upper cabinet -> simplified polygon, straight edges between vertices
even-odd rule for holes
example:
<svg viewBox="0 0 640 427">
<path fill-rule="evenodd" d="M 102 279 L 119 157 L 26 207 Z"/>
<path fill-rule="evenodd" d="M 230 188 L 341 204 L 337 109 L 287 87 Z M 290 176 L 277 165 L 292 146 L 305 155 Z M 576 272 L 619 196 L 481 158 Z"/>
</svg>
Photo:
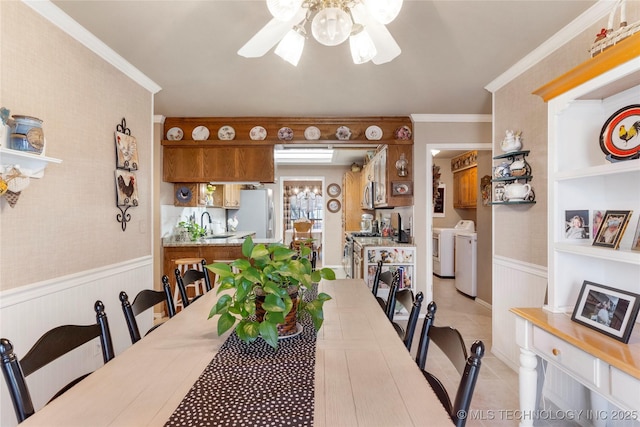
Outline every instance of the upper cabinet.
<svg viewBox="0 0 640 427">
<path fill-rule="evenodd" d="M 373 198 L 373 208 L 389 208 L 413 205 L 412 156 L 413 147 L 401 144 L 389 144 L 380 146 L 371 160 L 364 166 L 361 179 L 362 185 L 362 199 L 361 208 L 366 209 L 371 209 L 369 202 Z M 396 165 L 403 155 L 405 162 L 405 169 L 401 174 Z M 372 181 L 374 183 L 373 190 L 370 185 Z"/>
<path fill-rule="evenodd" d="M 453 173 L 453 206 L 457 209 L 475 209 L 477 205 L 477 151 L 470 151 L 451 159 L 451 169 Z"/>
<path fill-rule="evenodd" d="M 630 136 L 628 131 L 640 122 L 640 57 L 638 53 L 640 33 L 619 43 L 534 92 L 548 101 L 548 189 L 549 197 L 548 260 L 549 276 L 548 307 L 551 311 L 564 312 L 571 309 L 576 303 L 583 281 L 587 280 L 618 289 L 640 294 L 640 245 L 637 241 L 640 212 L 640 159 L 628 160 L 621 159 L 637 157 L 640 135 Z M 633 211 L 626 230 L 622 229 L 618 248 L 613 244 L 607 247 L 607 241 L 599 242 L 605 233 L 597 233 L 600 214 L 607 211 Z M 569 233 L 568 224 L 575 215 L 583 220 L 584 233 L 576 235 Z M 615 228 L 618 217 L 610 216 L 612 221 L 602 220 Z M 629 60 L 628 53 L 634 49 L 636 53 Z"/>
<path fill-rule="evenodd" d="M 214 146 L 206 141 L 163 141 L 163 180 L 167 182 L 249 182 L 274 182 L 273 145 L 264 146 L 233 144 L 218 144 Z"/>
<path fill-rule="evenodd" d="M 169 182 L 275 182 L 274 149 L 276 145 L 290 145 L 316 147 L 324 144 L 345 146 L 366 144 L 398 146 L 410 162 L 412 151 L 411 122 L 409 117 L 380 117 L 240 117 L 169 118 L 165 120 L 162 139 L 163 153 L 163 180 Z M 390 150 L 390 164 L 394 165 L 397 160 L 394 150 Z M 388 178 L 389 170 L 385 166 L 384 171 L 388 176 L 384 179 L 386 186 L 391 185 Z M 402 178 L 411 182 L 411 174 Z M 409 195 L 403 193 L 402 204 Z"/>
</svg>

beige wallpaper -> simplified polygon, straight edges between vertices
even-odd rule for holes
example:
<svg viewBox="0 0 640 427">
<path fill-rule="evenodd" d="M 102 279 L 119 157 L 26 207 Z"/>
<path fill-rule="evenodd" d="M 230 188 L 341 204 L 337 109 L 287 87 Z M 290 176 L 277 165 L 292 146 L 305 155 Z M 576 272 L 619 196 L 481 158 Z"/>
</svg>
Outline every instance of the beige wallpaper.
<svg viewBox="0 0 640 427">
<path fill-rule="evenodd" d="M 35 116 L 43 120 L 47 156 L 61 159 L 63 163 L 47 167 L 44 178 L 35 180 L 22 193 L 15 208 L 11 208 L 3 197 L 0 201 L 0 291 L 107 265 L 151 254 L 151 177 L 152 95 L 143 88 L 26 6 L 22 2 L 0 1 L 1 37 L 0 104 L 15 114 Z M 124 233 L 116 220 L 115 165 L 114 131 L 124 116 L 138 144 L 140 169 L 136 174 L 141 206 L 129 209 L 132 219 Z"/>
<path fill-rule="evenodd" d="M 496 152 L 501 152 L 499 145 L 506 129 L 518 129 L 523 131 L 523 150 L 532 150 L 527 160 L 531 165 L 534 178 L 531 183 L 536 195 L 536 205 L 508 206 L 497 206 L 494 211 L 496 228 L 495 241 L 495 254 L 542 266 L 547 266 L 547 104 L 531 92 L 544 84 L 589 59 L 588 51 L 597 33 L 608 23 L 605 17 L 602 21 L 588 29 L 531 69 L 495 93 L 494 109 Z M 640 20 L 640 1 L 630 1 L 627 6 L 627 21 L 631 23 Z"/>
</svg>

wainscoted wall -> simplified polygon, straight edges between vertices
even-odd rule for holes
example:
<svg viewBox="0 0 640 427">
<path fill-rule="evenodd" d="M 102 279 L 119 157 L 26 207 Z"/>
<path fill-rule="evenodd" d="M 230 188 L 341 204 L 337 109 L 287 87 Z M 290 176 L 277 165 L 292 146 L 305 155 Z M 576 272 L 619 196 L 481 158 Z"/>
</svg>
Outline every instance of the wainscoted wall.
<svg viewBox="0 0 640 427">
<path fill-rule="evenodd" d="M 544 303 L 547 284 L 547 268 L 500 256 L 493 256 L 493 290 L 492 319 L 492 353 L 497 357 L 517 371 L 519 366 L 520 349 L 515 340 L 515 316 L 508 310 L 513 307 L 541 307 Z"/>
<path fill-rule="evenodd" d="M 62 324 L 90 324 L 96 321 L 94 303 L 98 300 L 103 301 L 108 319 L 116 357 L 132 345 L 119 299 L 119 293 L 125 290 L 132 300 L 141 289 L 152 288 L 153 265 L 151 255 L 128 261 L 28 285 L 2 292 L 0 300 L 0 336 L 10 339 L 18 356 L 23 356 L 44 332 Z M 27 378 L 36 410 L 44 405 L 60 387 L 81 375 L 94 370 L 103 364 L 99 340 L 95 339 L 64 358 L 54 362 Z M 13 426 L 17 424 L 9 393 L 3 382 L 0 392 L 1 411 L 0 426 Z M 140 331 L 146 331 L 153 325 L 153 313 L 149 311 L 137 316 Z"/>
</svg>

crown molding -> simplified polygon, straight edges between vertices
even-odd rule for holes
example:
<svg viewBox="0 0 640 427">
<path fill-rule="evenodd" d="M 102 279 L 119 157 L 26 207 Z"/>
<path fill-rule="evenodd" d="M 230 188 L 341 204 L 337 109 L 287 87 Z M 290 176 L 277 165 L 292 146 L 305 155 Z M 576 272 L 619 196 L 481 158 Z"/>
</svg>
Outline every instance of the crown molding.
<svg viewBox="0 0 640 427">
<path fill-rule="evenodd" d="M 485 88 L 489 92 L 494 93 L 548 56 L 602 18 L 608 15 L 615 3 L 615 0 L 599 0 L 599 1 L 531 52 L 498 77 L 488 84 Z"/>
<path fill-rule="evenodd" d="M 411 114 L 410 116 L 413 123 L 420 123 L 437 122 L 444 123 L 487 122 L 492 122 L 492 114 Z"/>
<path fill-rule="evenodd" d="M 21 0 L 29 7 L 93 52 L 144 88 L 153 94 L 160 91 L 161 87 L 154 82 L 139 70 L 90 32 L 64 12 L 49 0 Z"/>
</svg>

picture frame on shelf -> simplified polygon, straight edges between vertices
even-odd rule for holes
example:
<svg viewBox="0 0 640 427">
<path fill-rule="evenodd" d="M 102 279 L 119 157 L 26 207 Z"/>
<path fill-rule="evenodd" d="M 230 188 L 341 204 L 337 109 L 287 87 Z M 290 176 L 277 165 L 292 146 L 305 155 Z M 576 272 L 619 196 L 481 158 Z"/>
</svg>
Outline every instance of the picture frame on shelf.
<svg viewBox="0 0 640 427">
<path fill-rule="evenodd" d="M 598 230 L 601 224 L 605 214 L 607 210 L 592 210 L 590 213 L 591 230 L 591 234 L 590 236 L 593 241 L 598 234 Z"/>
<path fill-rule="evenodd" d="M 629 210 L 607 210 L 604 215 L 603 219 L 593 242 L 593 246 L 599 246 L 617 249 L 627 226 L 633 211 Z"/>
<path fill-rule="evenodd" d="M 589 210 L 566 210 L 565 212 L 564 235 L 567 240 L 577 239 L 589 239 L 590 235 L 589 218 Z"/>
<path fill-rule="evenodd" d="M 638 251 L 640 251 L 640 219 L 637 224 L 636 228 L 632 242 L 631 250 Z"/>
<path fill-rule="evenodd" d="M 584 280 L 571 318 L 574 321 L 613 338 L 624 343 L 628 343 L 632 331 L 640 308 L 640 295 L 626 291 Z"/>
</svg>

